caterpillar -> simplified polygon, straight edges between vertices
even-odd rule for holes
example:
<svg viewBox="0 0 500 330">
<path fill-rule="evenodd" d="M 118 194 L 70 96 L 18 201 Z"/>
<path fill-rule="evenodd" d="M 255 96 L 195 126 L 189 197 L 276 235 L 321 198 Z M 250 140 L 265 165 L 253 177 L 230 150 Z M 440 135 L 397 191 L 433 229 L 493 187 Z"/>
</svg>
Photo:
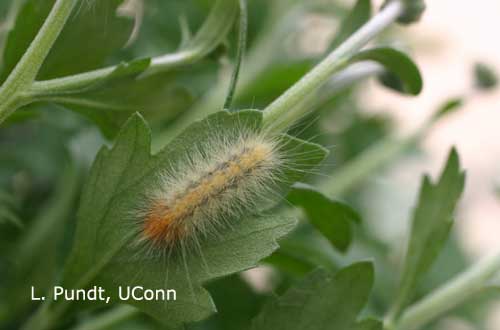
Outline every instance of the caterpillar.
<svg viewBox="0 0 500 330">
<path fill-rule="evenodd" d="M 248 213 L 253 213 L 271 200 L 284 163 L 284 159 L 279 140 L 267 134 L 252 132 L 244 129 L 235 134 L 221 135 L 215 134 L 202 143 L 187 150 L 183 158 L 160 175 L 158 188 L 150 196 L 142 214 L 140 241 L 146 242 L 155 249 L 170 250 L 187 245 L 190 240 L 197 240 L 200 235 L 205 236 L 211 233 L 217 233 L 219 229 L 225 225 L 230 226 L 232 218 Z"/>
</svg>

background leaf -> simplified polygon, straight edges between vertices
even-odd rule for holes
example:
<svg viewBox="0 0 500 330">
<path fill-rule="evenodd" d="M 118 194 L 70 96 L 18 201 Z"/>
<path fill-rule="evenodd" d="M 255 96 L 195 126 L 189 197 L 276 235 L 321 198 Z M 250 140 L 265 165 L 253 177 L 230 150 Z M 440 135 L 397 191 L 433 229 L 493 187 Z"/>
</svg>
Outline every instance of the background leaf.
<svg viewBox="0 0 500 330">
<path fill-rule="evenodd" d="M 412 95 L 417 95 L 421 92 L 423 85 L 422 78 L 419 70 L 415 63 L 405 54 L 395 49 L 383 47 L 385 48 L 375 48 L 362 51 L 353 56 L 350 60 L 350 62 L 366 61 L 374 61 L 382 65 L 387 71 L 381 78 L 382 83 L 388 87 L 397 91 L 400 92 Z"/>
<path fill-rule="evenodd" d="M 17 214 L 18 204 L 13 196 L 8 193 L 4 191 L 0 190 L 0 225 L 11 225 L 16 227 L 21 230 L 24 226 L 23 223 Z"/>
<path fill-rule="evenodd" d="M 354 329 L 357 330 L 382 330 L 383 328 L 383 323 L 380 321 L 372 319 L 368 319 L 359 322 Z"/>
<path fill-rule="evenodd" d="M 463 191 L 465 180 L 465 173 L 460 169 L 459 156 L 454 148 L 450 154 L 441 176 L 437 183 L 433 184 L 428 176 L 424 176 L 417 206 L 414 211 L 410 239 L 405 260 L 402 277 L 392 309 L 392 315 L 397 317 L 401 311 L 411 300 L 419 282 L 435 260 L 442 248 L 453 222 L 453 214 L 458 201 Z"/>
<path fill-rule="evenodd" d="M 252 329 L 259 330 L 276 330 L 313 329 L 317 330 L 330 329 L 370 329 L 367 322 L 361 327 L 355 323 L 358 315 L 367 302 L 373 283 L 373 265 L 368 262 L 360 262 L 347 267 L 340 270 L 333 276 L 326 272 L 321 270 L 314 271 L 305 278 L 297 285 L 288 290 L 284 295 L 265 306 L 261 312 L 254 320 L 252 324 Z"/>
<path fill-rule="evenodd" d="M 496 73 L 493 68 L 489 65 L 485 63 L 476 63 L 474 67 L 474 73 L 476 86 L 480 89 L 485 90 L 490 90 L 494 88 L 498 85 L 498 78 Z"/>
<path fill-rule="evenodd" d="M 372 10 L 371 0 L 357 0 L 356 4 L 348 15 L 344 18 L 338 31 L 335 37 L 330 46 L 330 49 L 334 49 L 340 45 L 344 41 L 353 33 L 361 27 L 365 23 L 370 19 Z"/>
<path fill-rule="evenodd" d="M 100 82 L 86 88 L 39 95 L 37 101 L 51 102 L 80 113 L 98 125 L 106 137 L 112 138 L 130 115 L 138 110 L 159 127 L 172 119 L 180 112 L 190 107 L 194 99 L 191 85 L 182 82 L 186 77 L 199 75 L 202 70 L 192 71 L 173 71 L 174 68 L 199 60 L 214 50 L 227 36 L 238 13 L 238 5 L 236 0 L 218 0 L 213 6 L 208 16 L 196 34 L 177 51 L 155 59 L 156 68 L 170 62 L 177 57 L 186 60 L 173 63 L 169 73 L 152 75 L 160 70 L 148 70 L 148 77 L 136 77 L 151 66 L 151 58 L 122 63 L 108 75 L 103 77 Z M 133 20 L 119 15 L 116 10 L 123 4 L 123 0 L 97 1 L 90 3 L 85 0 L 80 0 L 77 9 L 53 47 L 38 76 L 39 81 L 67 76 L 104 67 L 127 42 L 134 24 Z M 11 32 L 5 50 L 5 64 L 0 72 L 0 81 L 6 78 L 38 31 L 55 0 L 45 0 L 37 1 L 29 0 L 24 5 L 17 18 L 18 22 Z"/>
<path fill-rule="evenodd" d="M 158 125 L 173 118 L 179 113 L 189 107 L 194 102 L 194 97 L 190 91 L 178 81 L 179 75 L 174 72 L 164 74 L 160 74 L 139 79 L 135 76 L 113 80 L 100 86 L 99 89 L 74 95 L 55 97 L 48 97 L 47 101 L 54 102 L 79 113 L 90 119 L 99 126 L 103 134 L 108 138 L 113 138 L 131 113 L 139 111 L 154 123 Z"/>
<path fill-rule="evenodd" d="M 345 252 L 349 246 L 352 239 L 352 232 L 351 227 L 352 223 L 359 223 L 361 220 L 360 216 L 349 206 L 341 202 L 332 200 L 313 187 L 302 183 L 298 183 L 293 186 L 287 198 L 291 203 L 304 209 L 309 220 L 330 242 L 334 246 L 340 251 Z"/>
<path fill-rule="evenodd" d="M 116 9 L 124 0 L 95 1 L 91 4 L 84 0 L 80 0 L 78 7 L 53 47 L 39 74 L 37 79 L 48 79 L 77 73 L 101 67 L 109 57 L 124 45 L 128 39 L 133 27 L 133 19 L 117 16 Z M 4 64 L 0 76 L 0 81 L 4 80 L 17 63 L 35 36 L 47 16 L 55 1 L 51 0 L 26 0 L 17 17 L 15 27 L 10 31 L 4 53 Z"/>
<path fill-rule="evenodd" d="M 0 283 L 0 292 L 3 297 L 7 297 L 8 304 L 0 306 L 0 324 L 3 324 L 14 315 L 18 316 L 26 316 L 27 312 L 31 309 L 35 302 L 31 300 L 31 285 L 42 291 L 47 290 L 56 277 L 58 266 L 65 255 L 61 250 L 67 225 L 73 214 L 77 195 L 80 187 L 80 174 L 79 170 L 72 160 L 68 159 L 63 169 L 62 174 L 53 194 L 26 230 L 20 240 L 15 243 L 12 249 L 14 251 L 10 259 L 10 266 L 4 276 L 6 280 Z"/>
</svg>

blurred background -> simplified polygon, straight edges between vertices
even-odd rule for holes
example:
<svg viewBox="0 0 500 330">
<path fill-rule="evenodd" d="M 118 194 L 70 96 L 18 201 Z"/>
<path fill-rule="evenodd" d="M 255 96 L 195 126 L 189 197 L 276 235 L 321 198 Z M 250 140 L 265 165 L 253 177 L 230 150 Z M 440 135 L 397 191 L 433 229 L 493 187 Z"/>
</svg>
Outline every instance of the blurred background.
<svg viewBox="0 0 500 330">
<path fill-rule="evenodd" d="M 469 79 L 475 62 L 480 61 L 487 63 L 499 72 L 500 66 L 500 48 L 494 40 L 499 28 L 500 2 L 484 0 L 474 1 L 474 4 L 449 0 L 429 2 L 428 8 L 420 23 L 400 31 L 402 38 L 412 47 L 412 53 L 422 72 L 425 81 L 423 93 L 416 98 L 403 98 L 370 85 L 369 90 L 363 99 L 376 113 L 377 109 L 393 109 L 390 114 L 398 121 L 400 133 L 410 130 L 423 121 L 442 100 L 444 96 L 471 94 L 471 85 L 473 81 Z M 407 166 L 415 166 L 420 169 L 424 168 L 437 169 L 443 156 L 451 145 L 456 145 L 461 155 L 464 166 L 467 170 L 467 184 L 457 223 L 461 242 L 471 256 L 484 255 L 491 251 L 500 249 L 500 240 L 497 234 L 500 230 L 500 204 L 497 190 L 500 177 L 500 133 L 498 126 L 500 119 L 500 90 L 493 90 L 486 93 L 474 93 L 465 105 L 463 110 L 448 118 L 438 125 L 422 145 L 427 154 L 424 159 L 415 160 L 391 171 L 389 177 L 401 183 L 401 187 L 407 187 L 411 180 Z"/>
<path fill-rule="evenodd" d="M 397 272 L 407 241 L 409 223 L 423 173 L 429 173 L 435 178 L 443 165 L 451 146 L 456 146 L 467 174 L 466 188 L 457 213 L 453 236 L 421 290 L 420 296 L 441 284 L 483 256 L 500 250 L 500 89 L 479 90 L 473 70 L 477 62 L 483 63 L 500 73 L 500 45 L 497 40 L 500 29 L 500 2 L 489 0 L 463 1 L 449 0 L 429 1 L 427 10 L 419 23 L 408 26 L 396 26 L 389 29 L 375 43 L 395 46 L 408 52 L 421 69 L 425 87 L 418 97 L 405 96 L 383 87 L 373 76 L 331 96 L 325 88 L 326 98 L 296 130 L 304 137 L 331 146 L 332 155 L 323 170 L 332 176 L 377 142 L 394 135 L 401 139 L 412 135 L 445 102 L 454 98 L 464 99 L 464 106 L 438 121 L 418 145 L 396 155 L 350 188 L 339 191 L 338 197 L 345 199 L 361 213 L 367 233 L 377 242 L 366 252 L 355 245 L 347 256 L 339 254 L 321 240 L 283 242 L 283 250 L 303 248 L 312 266 L 337 267 L 354 259 L 376 256 L 380 261 L 373 311 L 383 312 L 392 288 L 397 284 Z M 237 108 L 263 108 L 297 80 L 329 51 L 341 20 L 356 1 L 351 0 L 249 0 L 249 47 L 243 66 L 235 102 Z M 66 194 L 59 179 L 66 170 L 68 157 L 87 170 L 100 146 L 110 143 L 88 119 L 50 104 L 39 104 L 25 111 L 36 111 L 38 116 L 0 129 L 0 191 L 12 197 L 14 207 L 10 208 L 29 226 L 44 217 L 51 217 L 51 197 Z M 169 73 L 168 82 L 146 106 L 153 110 L 148 118 L 158 145 L 164 144 L 169 129 L 187 120 L 190 112 L 206 113 L 220 108 L 227 88 L 225 77 L 231 72 L 236 35 L 234 31 L 227 42 L 199 63 Z M 125 47 L 114 50 L 96 66 L 175 51 L 181 41 L 182 19 L 196 32 L 214 2 L 210 0 L 128 0 L 119 9 L 120 15 L 137 19 L 136 29 Z M 215 319 L 219 329 L 234 329 L 249 315 L 237 316 L 239 307 L 253 316 L 269 292 L 282 292 L 301 272 L 290 274 L 278 268 L 266 266 L 244 273 L 244 284 L 237 275 L 213 284 L 210 289 L 223 315 L 234 314 L 233 320 Z M 489 299 L 478 312 L 475 308 L 463 309 L 426 329 L 469 329 L 500 330 L 500 301 Z M 78 193 L 74 201 L 68 201 L 64 213 L 57 212 L 65 228 L 60 245 L 49 247 L 51 259 L 50 270 L 30 268 L 46 277 L 59 269 L 70 244 Z M 0 231 L 0 252 L 12 251 L 24 233 L 13 227 Z M 11 0 L 0 0 L 0 46 L 5 40 L 5 33 L 13 22 L 5 18 Z M 84 0 L 80 9 L 80 14 L 94 17 L 97 9 Z M 9 258 L 0 259 L 0 278 L 9 267 Z M 23 317 L 32 306 L 24 301 L 16 312 Z M 78 53 L 82 58 L 93 51 L 80 42 Z M 244 306 L 232 304 L 246 294 Z M 77 177 L 75 185 L 77 191 L 84 179 Z M 5 292 L 19 296 L 8 284 Z M 0 328 L 4 309 L 0 298 Z M 165 95 L 170 103 L 157 106 Z M 376 0 L 374 8 L 378 9 L 383 1 Z M 314 252 L 322 254 L 315 259 L 309 255 Z M 127 94 L 133 104 L 140 101 Z M 276 260 L 267 260 L 276 266 Z"/>
<path fill-rule="evenodd" d="M 382 88 L 374 81 L 367 82 L 359 90 L 362 111 L 368 114 L 387 114 L 394 120 L 398 136 L 405 136 L 420 126 L 447 97 L 468 96 L 463 109 L 439 122 L 421 144 L 422 153 L 410 155 L 403 157 L 369 180 L 370 184 L 363 192 L 363 202 L 369 211 L 364 214 L 379 237 L 398 246 L 406 237 L 408 230 L 408 216 L 415 201 L 420 178 L 416 173 L 429 172 L 436 176 L 441 167 L 445 156 L 452 145 L 456 146 L 460 154 L 462 163 L 467 172 L 466 188 L 457 214 L 455 229 L 458 243 L 471 261 L 500 250 L 500 131 L 498 125 L 500 121 L 500 90 L 494 89 L 482 94 L 474 90 L 473 69 L 475 63 L 484 62 L 496 71 L 500 72 L 500 48 L 497 33 L 500 29 L 500 2 L 487 0 L 468 2 L 450 0 L 428 1 L 426 11 L 419 23 L 406 27 L 393 29 L 403 47 L 407 47 L 421 70 L 424 80 L 424 89 L 418 97 L 407 97 Z M 335 24 L 319 17 L 311 24 L 319 31 L 316 42 L 309 40 L 307 45 L 319 45 L 329 38 L 329 31 Z M 489 330 L 500 329 L 500 301 L 492 306 L 487 325 Z M 476 329 L 473 325 L 453 319 L 449 329 Z M 341 1 L 352 5 L 353 1 Z"/>
</svg>

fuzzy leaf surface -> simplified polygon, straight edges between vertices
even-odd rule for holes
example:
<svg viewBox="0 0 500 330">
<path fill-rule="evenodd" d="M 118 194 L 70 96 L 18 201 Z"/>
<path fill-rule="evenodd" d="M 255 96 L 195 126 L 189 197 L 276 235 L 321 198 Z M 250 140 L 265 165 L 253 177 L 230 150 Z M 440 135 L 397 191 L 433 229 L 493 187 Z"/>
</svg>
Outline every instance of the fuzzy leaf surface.
<svg viewBox="0 0 500 330">
<path fill-rule="evenodd" d="M 236 138 L 234 127 L 260 131 L 262 115 L 259 111 L 244 111 L 232 114 L 221 112 L 213 115 L 204 120 L 193 124 L 170 144 L 156 155 L 150 155 L 150 130 L 139 115 L 135 115 L 129 120 L 120 133 L 113 148 L 101 150 L 95 161 L 83 193 L 78 216 L 78 224 L 73 251 L 65 270 L 62 285 L 68 288 L 77 288 L 101 285 L 116 303 L 117 287 L 140 285 L 149 289 L 169 288 L 177 290 L 177 300 L 173 302 L 131 300 L 127 302 L 174 328 L 185 322 L 196 321 L 204 318 L 215 311 L 211 298 L 202 285 L 209 280 L 250 268 L 277 248 L 276 240 L 291 230 L 296 222 L 292 219 L 274 216 L 250 216 L 246 219 L 231 219 L 231 228 L 224 229 L 215 237 L 200 238 L 200 248 L 202 255 L 195 253 L 188 254 L 184 262 L 181 257 L 164 258 L 153 257 L 134 246 L 139 218 L 133 214 L 150 191 L 158 186 L 158 175 L 165 169 L 172 166 L 198 145 L 202 145 L 215 132 L 226 134 L 228 139 Z M 324 158 L 325 151 L 316 145 L 284 136 L 295 157 L 300 157 L 295 153 L 299 148 L 306 161 L 296 159 L 291 161 L 304 164 L 299 170 L 287 170 L 286 176 L 291 182 L 303 177 L 303 171 L 311 168 Z M 67 308 L 56 303 L 52 306 L 62 312 Z"/>
</svg>

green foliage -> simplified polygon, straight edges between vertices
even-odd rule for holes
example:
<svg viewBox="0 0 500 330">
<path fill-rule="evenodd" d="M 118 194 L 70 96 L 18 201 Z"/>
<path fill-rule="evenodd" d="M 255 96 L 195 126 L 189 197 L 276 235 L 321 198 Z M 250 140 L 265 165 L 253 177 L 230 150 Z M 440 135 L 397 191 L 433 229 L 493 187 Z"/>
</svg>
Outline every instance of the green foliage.
<svg viewBox="0 0 500 330">
<path fill-rule="evenodd" d="M 287 199 L 292 203 L 297 206 L 303 207 L 309 220 L 330 242 L 334 246 L 342 252 L 346 251 L 352 239 L 352 231 L 351 227 L 353 223 L 359 223 L 361 220 L 357 212 L 347 205 L 341 202 L 332 200 L 327 197 L 313 187 L 303 184 L 295 184 Z"/>
<path fill-rule="evenodd" d="M 403 14 L 398 19 L 400 23 L 405 24 L 409 24 L 417 22 L 421 17 L 426 9 L 426 5 L 425 0 L 402 0 L 405 7 Z M 386 0 L 386 5 L 391 2 L 396 0 Z"/>
<path fill-rule="evenodd" d="M 15 243 L 11 250 L 15 252 L 15 260 L 12 260 L 12 266 L 5 275 L 11 285 L 5 287 L 0 285 L 0 291 L 9 303 L 4 306 L 0 306 L 0 325 L 14 315 L 19 316 L 25 315 L 34 303 L 31 299 L 31 286 L 35 286 L 39 292 L 45 292 L 53 283 L 57 275 L 55 271 L 61 262 L 61 254 L 60 249 L 63 244 L 63 238 L 68 220 L 73 214 L 77 194 L 79 193 L 80 174 L 78 168 L 70 161 L 66 161 L 62 174 L 54 192 L 37 216 L 26 230 L 21 240 Z"/>
<path fill-rule="evenodd" d="M 498 79 L 497 75 L 493 69 L 488 65 L 484 63 L 476 63 L 474 66 L 474 73 L 477 87 L 483 90 L 488 90 L 492 89 L 496 87 L 498 83 Z"/>
<path fill-rule="evenodd" d="M 375 48 L 359 52 L 349 61 L 353 62 L 362 61 L 374 61 L 380 64 L 387 70 L 381 77 L 382 83 L 388 87 L 400 92 L 412 95 L 417 95 L 422 91 L 423 84 L 420 72 L 415 63 L 405 54 L 397 50 L 390 48 Z"/>
<path fill-rule="evenodd" d="M 15 200 L 11 195 L 4 191 L 0 191 L 0 225 L 13 225 L 21 229 L 23 228 L 23 223 L 16 213 L 17 204 Z"/>
<path fill-rule="evenodd" d="M 297 329 L 357 329 L 381 329 L 381 323 L 376 321 L 368 321 L 356 322 L 359 313 L 367 302 L 373 283 L 374 272 L 372 264 L 368 262 L 361 262 L 342 269 L 333 275 L 321 270 L 316 271 L 308 275 L 296 286 L 291 288 L 281 297 L 264 306 L 263 311 L 253 320 L 252 329 L 264 330 L 271 329 L 275 330 L 286 329 L 292 330 Z"/>
<path fill-rule="evenodd" d="M 82 72 L 101 67 L 109 57 L 124 45 L 128 39 L 133 26 L 133 20 L 117 16 L 116 9 L 124 0 L 99 1 L 91 6 L 84 0 L 78 0 L 80 9 L 70 21 L 51 51 L 38 77 L 40 79 L 48 79 Z M 17 17 L 15 27 L 9 34 L 4 56 L 5 59 L 0 80 L 3 81 L 12 70 L 19 60 L 33 39 L 54 4 L 55 0 L 30 0 L 25 2 Z"/>
<path fill-rule="evenodd" d="M 330 46 L 333 49 L 337 47 L 344 41 L 353 33 L 357 30 L 365 23 L 370 19 L 372 10 L 371 0 L 357 0 L 355 5 L 349 14 L 345 18 L 342 23 L 337 33 Z"/>
<path fill-rule="evenodd" d="M 485 260 L 460 273 L 470 265 L 457 240 L 448 238 L 465 179 L 456 150 L 452 150 L 442 174 L 435 184 L 425 175 L 414 215 L 401 275 L 393 261 L 401 242 L 387 242 L 379 237 L 386 213 L 374 220 L 369 184 L 377 179 L 380 169 L 396 163 L 401 153 L 414 151 L 428 132 L 464 104 L 466 97 L 448 98 L 421 128 L 402 138 L 392 136 L 389 116 L 368 116 L 363 91 L 356 83 L 375 75 L 383 85 L 399 93 L 417 96 L 424 85 L 419 68 L 407 54 L 381 45 L 393 44 L 394 33 L 383 34 L 383 42 L 375 38 L 398 19 L 403 24 L 417 21 L 426 6 L 421 0 L 388 0 L 380 10 L 372 12 L 372 0 L 352 0 L 348 9 L 343 1 L 301 0 L 251 0 L 246 11 L 244 0 L 159 0 L 137 1 L 113 0 L 6 0 L 0 2 L 0 328 L 29 330 L 188 329 L 193 330 L 274 329 L 407 330 L 439 327 L 438 319 L 447 313 L 482 327 L 489 304 L 498 297 L 498 288 L 492 280 L 500 267 L 500 257 Z M 225 216 L 217 234 L 197 237 L 187 249 L 149 251 L 138 243 L 144 207 L 165 171 L 183 170 L 177 166 L 198 151 L 203 158 L 213 152 L 205 143 L 217 135 L 228 141 L 241 138 L 240 130 L 259 133 L 279 139 L 283 163 L 272 191 L 261 191 L 266 201 L 243 214 Z M 338 30 L 326 47 L 329 54 L 305 53 L 309 40 L 303 40 L 301 24 L 319 16 L 338 22 Z M 118 288 L 130 286 L 176 290 L 176 301 L 118 300 Z M 104 288 L 111 301 L 53 300 L 52 289 L 55 284 L 71 289 Z M 490 90 L 498 81 L 492 69 L 482 64 L 474 67 L 475 88 Z M 389 15 L 379 14 L 395 1 L 401 1 L 402 9 Z M 235 91 L 230 113 L 222 110 L 225 96 Z M 394 200 L 384 200 L 392 218 L 399 209 Z M 30 300 L 32 284 L 37 294 L 46 296 L 46 302 Z M 236 58 L 236 72 L 230 84 L 230 58 Z M 328 150 L 310 141 L 329 146 L 333 154 L 327 159 Z M 263 262 L 265 267 L 241 274 Z M 242 40 L 248 40 L 244 58 Z"/>
<path fill-rule="evenodd" d="M 199 60 L 215 49 L 226 37 L 230 30 L 238 9 L 237 0 L 218 0 L 206 20 L 194 36 L 185 41 L 176 53 L 155 59 L 147 58 L 122 63 L 115 67 L 94 71 L 87 75 L 77 75 L 66 80 L 76 86 L 69 89 L 55 87 L 53 92 L 45 92 L 46 83 L 40 83 L 34 92 L 35 100 L 55 103 L 82 114 L 97 124 L 108 138 L 113 137 L 124 122 L 134 111 L 140 111 L 149 119 L 164 123 L 192 104 L 193 97 L 191 91 L 179 81 L 184 75 L 172 70 L 187 63 Z M 101 68 L 124 47 L 131 34 L 134 24 L 133 20 L 118 15 L 117 8 L 123 4 L 123 0 L 100 1 L 92 5 L 85 0 L 80 0 L 79 8 L 55 44 L 38 75 L 38 79 L 44 80 L 70 76 L 87 71 Z M 0 81 L 4 80 L 13 69 L 36 34 L 54 3 L 54 0 L 30 1 L 25 3 L 19 13 L 15 27 L 9 34 L 4 53 L 5 62 L 0 72 Z M 151 75 L 165 70 L 163 66 L 168 66 L 170 73 Z M 85 81 L 91 76 L 90 83 L 78 83 L 79 79 Z M 138 76 L 148 70 L 148 77 Z M 176 56 L 184 60 L 176 60 Z"/>
<path fill-rule="evenodd" d="M 418 203 L 414 211 L 411 232 L 401 280 L 393 308 L 392 313 L 397 317 L 401 311 L 411 300 L 419 282 L 435 260 L 441 250 L 453 223 L 453 216 L 456 205 L 463 191 L 465 180 L 465 174 L 461 169 L 457 152 L 453 149 L 450 154 L 445 167 L 437 183 L 433 184 L 428 176 L 424 176 L 420 191 Z"/>
<path fill-rule="evenodd" d="M 452 98 L 452 99 L 445 101 L 438 109 L 434 115 L 434 120 L 437 120 L 444 116 L 445 116 L 454 112 L 463 106 L 465 102 L 463 98 Z"/>
<path fill-rule="evenodd" d="M 164 288 L 167 283 L 175 288 L 180 299 L 166 308 L 169 312 L 165 313 L 165 303 L 161 301 L 140 302 L 133 300 L 128 302 L 173 327 L 184 322 L 201 320 L 215 311 L 209 294 L 200 286 L 209 280 L 254 266 L 259 260 L 268 255 L 277 247 L 275 240 L 289 231 L 294 226 L 294 221 L 285 217 L 249 215 L 248 219 L 233 219 L 232 226 L 219 236 L 200 240 L 201 255 L 196 254 L 180 258 L 173 258 L 167 262 L 148 257 L 137 258 L 138 251 L 132 247 L 135 237 L 131 235 L 131 227 L 135 221 L 131 215 L 149 190 L 154 187 L 159 173 L 164 169 L 175 165 L 176 159 L 182 156 L 187 148 L 192 148 L 206 140 L 214 131 L 229 132 L 236 124 L 245 125 L 241 129 L 259 130 L 261 118 L 260 112 L 246 111 L 232 115 L 223 112 L 216 114 L 201 122 L 195 123 L 157 155 L 150 155 L 150 133 L 144 121 L 137 115 L 131 118 L 125 126 L 112 149 L 102 149 L 95 161 L 82 197 L 79 213 L 75 244 L 63 277 L 63 286 L 69 288 L 89 287 L 99 285 L 107 289 L 112 297 L 117 298 L 117 285 L 142 285 L 151 288 Z M 302 170 L 310 169 L 324 157 L 324 151 L 313 145 L 284 137 L 292 151 L 300 149 L 309 156 L 304 162 L 296 161 L 303 164 Z M 285 174 L 291 182 L 298 180 L 303 174 L 292 169 Z M 62 311 L 66 308 L 55 302 L 52 307 L 56 311 Z"/>
<path fill-rule="evenodd" d="M 114 79 L 99 85 L 99 88 L 74 95 L 54 97 L 48 97 L 47 100 L 51 101 L 84 115 L 98 125 L 105 136 L 109 138 L 114 137 L 122 125 L 131 114 L 139 109 L 150 121 L 163 123 L 170 120 L 193 103 L 193 95 L 187 88 L 178 82 L 179 74 L 172 72 L 141 78 L 129 74 L 125 77 Z M 131 69 L 137 66 L 143 66 L 141 62 L 131 64 L 126 68 Z M 118 76 L 119 72 L 113 73 Z"/>
</svg>

